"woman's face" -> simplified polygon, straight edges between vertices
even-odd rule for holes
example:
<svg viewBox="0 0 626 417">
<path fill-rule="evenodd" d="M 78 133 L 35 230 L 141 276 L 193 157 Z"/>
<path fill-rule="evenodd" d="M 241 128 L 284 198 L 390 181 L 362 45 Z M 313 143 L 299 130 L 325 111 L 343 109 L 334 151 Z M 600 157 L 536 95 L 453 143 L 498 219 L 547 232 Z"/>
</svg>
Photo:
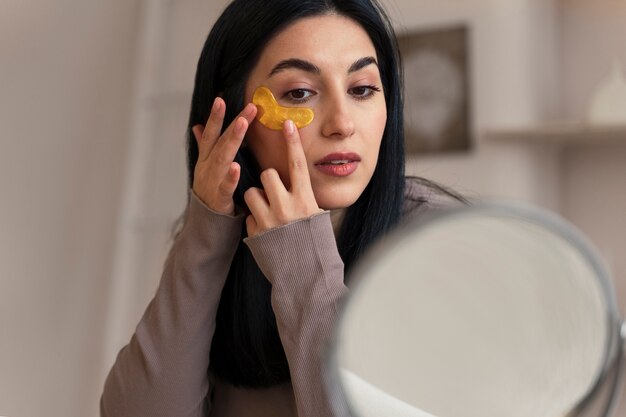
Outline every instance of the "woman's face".
<svg viewBox="0 0 626 417">
<path fill-rule="evenodd" d="M 245 101 L 250 102 L 256 87 L 268 86 L 281 106 L 311 108 L 315 114 L 313 122 L 299 131 L 310 174 L 312 187 L 318 205 L 325 209 L 345 208 L 353 204 L 361 194 L 373 175 L 386 122 L 386 104 L 374 46 L 363 28 L 353 20 L 337 15 L 325 15 L 302 19 L 289 26 L 270 41 L 262 53 L 246 84 Z M 275 168 L 286 186 L 290 188 L 284 132 L 270 130 L 256 120 L 251 125 L 245 140 L 262 169 Z"/>
</svg>

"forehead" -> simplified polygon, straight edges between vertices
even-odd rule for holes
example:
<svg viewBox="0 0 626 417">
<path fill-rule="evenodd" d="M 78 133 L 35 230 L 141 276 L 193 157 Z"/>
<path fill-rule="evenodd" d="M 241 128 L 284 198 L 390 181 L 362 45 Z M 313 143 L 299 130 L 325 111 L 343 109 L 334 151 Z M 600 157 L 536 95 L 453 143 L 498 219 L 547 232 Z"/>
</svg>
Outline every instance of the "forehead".
<svg viewBox="0 0 626 417">
<path fill-rule="evenodd" d="M 261 54 L 257 68 L 268 70 L 279 61 L 294 57 L 306 59 L 320 66 L 329 65 L 349 66 L 357 59 L 367 56 L 376 56 L 376 51 L 367 33 L 358 23 L 351 19 L 340 15 L 331 14 L 300 19 L 287 27 L 271 39 Z"/>
</svg>

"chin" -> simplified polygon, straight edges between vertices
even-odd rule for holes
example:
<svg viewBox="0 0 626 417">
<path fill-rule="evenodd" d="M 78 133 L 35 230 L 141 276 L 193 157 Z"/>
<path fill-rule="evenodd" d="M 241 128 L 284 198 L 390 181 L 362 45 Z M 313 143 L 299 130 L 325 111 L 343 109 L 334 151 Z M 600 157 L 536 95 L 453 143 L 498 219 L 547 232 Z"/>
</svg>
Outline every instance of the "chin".
<svg viewBox="0 0 626 417">
<path fill-rule="evenodd" d="M 357 201 L 367 186 L 371 178 L 367 178 L 354 176 L 353 178 L 346 178 L 333 182 L 312 182 L 313 190 L 318 206 L 325 210 L 344 209 L 349 207 Z"/>
<path fill-rule="evenodd" d="M 331 191 L 324 193 L 314 193 L 316 197 L 317 204 L 321 209 L 328 210 L 343 209 L 348 207 L 355 203 L 360 195 L 361 194 L 335 192 Z"/>
</svg>

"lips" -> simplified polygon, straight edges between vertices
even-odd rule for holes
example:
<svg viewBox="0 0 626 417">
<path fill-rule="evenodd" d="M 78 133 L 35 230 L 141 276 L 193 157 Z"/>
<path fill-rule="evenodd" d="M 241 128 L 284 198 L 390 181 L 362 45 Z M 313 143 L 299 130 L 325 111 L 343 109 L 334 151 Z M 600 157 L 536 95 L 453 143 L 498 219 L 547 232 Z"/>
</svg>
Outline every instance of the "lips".
<svg viewBox="0 0 626 417">
<path fill-rule="evenodd" d="M 322 172 L 328 175 L 339 177 L 350 175 L 357 169 L 358 164 L 361 160 L 361 158 L 358 154 L 351 152 L 342 153 L 333 153 L 326 156 L 322 159 L 316 162 L 315 163 L 315 167 Z"/>
</svg>

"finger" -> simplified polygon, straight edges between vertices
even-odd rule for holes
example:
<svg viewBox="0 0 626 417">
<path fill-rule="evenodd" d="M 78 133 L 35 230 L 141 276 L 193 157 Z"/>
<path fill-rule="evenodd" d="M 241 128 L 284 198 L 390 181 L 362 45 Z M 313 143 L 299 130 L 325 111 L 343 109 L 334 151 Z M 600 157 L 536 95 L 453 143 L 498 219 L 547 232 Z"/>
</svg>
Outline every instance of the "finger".
<svg viewBox="0 0 626 417">
<path fill-rule="evenodd" d="M 213 153 L 217 164 L 225 170 L 235 158 L 236 154 L 240 147 L 249 126 L 256 114 L 257 108 L 253 104 L 249 104 L 231 124 L 224 133 L 211 152 Z"/>
<path fill-rule="evenodd" d="M 221 133 L 222 128 L 225 115 L 226 107 L 224 100 L 220 97 L 216 97 L 213 104 L 206 126 L 204 130 L 203 138 L 208 146 L 208 151 L 210 151 L 217 141 Z"/>
<path fill-rule="evenodd" d="M 302 146 L 299 133 L 292 120 L 287 120 L 284 124 L 283 130 L 286 137 L 287 147 L 287 157 L 289 168 L 289 174 L 291 187 L 291 191 L 311 191 L 311 185 L 310 176 L 308 170 L 306 158 Z"/>
<path fill-rule="evenodd" d="M 222 195 L 228 198 L 232 198 L 238 184 L 241 169 L 240 165 L 236 162 L 231 162 L 226 178 L 222 182 L 219 187 L 219 189 Z"/>
<path fill-rule="evenodd" d="M 257 234 L 258 232 L 258 226 L 256 220 L 253 215 L 248 215 L 246 218 L 246 228 L 248 236 L 253 236 Z"/>
<path fill-rule="evenodd" d="M 216 97 L 211 108 L 211 112 L 207 121 L 206 126 L 199 125 L 195 125 L 192 129 L 198 143 L 198 160 L 204 161 L 208 156 L 220 135 L 224 121 L 224 115 L 226 111 L 226 106 L 221 98 Z"/>
<path fill-rule="evenodd" d="M 232 125 L 234 133 L 229 138 L 220 140 L 214 147 L 208 159 L 208 164 L 211 168 L 213 177 L 217 178 L 221 181 L 225 179 L 228 175 L 237 152 L 240 146 L 248 126 L 247 122 L 244 118 L 239 118 L 234 121 Z"/>
<path fill-rule="evenodd" d="M 285 187 L 277 171 L 271 167 L 261 172 L 260 179 L 267 199 L 271 208 L 279 208 L 281 204 L 287 197 L 288 192 Z"/>
<path fill-rule="evenodd" d="M 246 120 L 248 125 L 252 123 L 252 122 L 256 116 L 257 112 L 257 108 L 254 104 L 250 103 L 244 107 L 244 108 L 233 121 L 223 133 L 221 137 L 225 139 L 231 137 L 232 137 L 233 133 L 236 128 L 236 122 L 242 118 Z"/>
<path fill-rule="evenodd" d="M 206 147 L 203 146 L 202 139 L 203 134 L 204 130 L 204 126 L 200 124 L 192 126 L 192 131 L 198 146 L 199 160 L 202 160 L 206 155 L 202 154 Z"/>
<path fill-rule="evenodd" d="M 251 187 L 244 194 L 244 200 L 248 208 L 257 221 L 257 223 L 262 223 L 262 220 L 267 218 L 269 213 L 269 205 L 264 192 L 261 188 Z"/>
<path fill-rule="evenodd" d="M 240 116 L 246 118 L 246 119 L 250 125 L 255 118 L 258 111 L 257 106 L 252 103 L 248 103 L 244 108 L 240 114 Z"/>
</svg>

